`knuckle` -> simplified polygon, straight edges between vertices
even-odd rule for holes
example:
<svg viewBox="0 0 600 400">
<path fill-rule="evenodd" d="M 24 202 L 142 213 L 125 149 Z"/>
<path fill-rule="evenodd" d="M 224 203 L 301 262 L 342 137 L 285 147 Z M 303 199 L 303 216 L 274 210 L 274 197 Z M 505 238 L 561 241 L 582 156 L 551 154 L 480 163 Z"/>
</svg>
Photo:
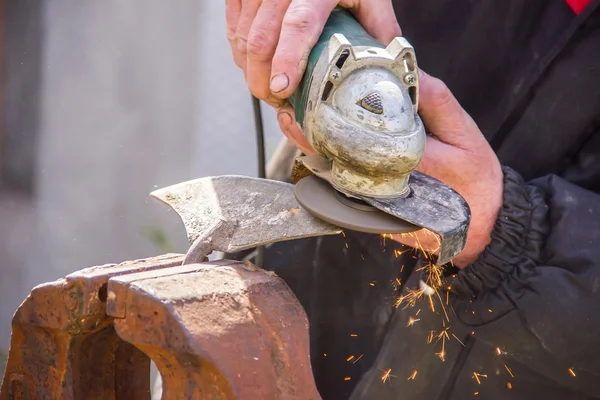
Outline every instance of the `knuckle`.
<svg viewBox="0 0 600 400">
<path fill-rule="evenodd" d="M 228 26 L 227 29 L 227 37 L 230 42 L 235 42 L 236 38 L 237 38 L 236 36 L 237 28 L 234 26 Z"/>
<path fill-rule="evenodd" d="M 248 38 L 246 48 L 249 55 L 260 57 L 271 57 L 275 51 L 276 43 L 276 35 L 272 35 L 267 33 L 263 31 L 254 31 L 250 33 Z"/>
<path fill-rule="evenodd" d="M 319 17 L 317 8 L 309 5 L 299 5 L 294 7 L 290 7 L 284 19 L 284 24 L 294 30 L 298 32 L 306 32 L 312 28 Z"/>
<path fill-rule="evenodd" d="M 442 107 L 448 105 L 454 101 L 454 97 L 452 93 L 444 82 L 436 78 L 432 82 L 432 86 L 434 94 L 434 102 L 437 107 Z"/>
</svg>

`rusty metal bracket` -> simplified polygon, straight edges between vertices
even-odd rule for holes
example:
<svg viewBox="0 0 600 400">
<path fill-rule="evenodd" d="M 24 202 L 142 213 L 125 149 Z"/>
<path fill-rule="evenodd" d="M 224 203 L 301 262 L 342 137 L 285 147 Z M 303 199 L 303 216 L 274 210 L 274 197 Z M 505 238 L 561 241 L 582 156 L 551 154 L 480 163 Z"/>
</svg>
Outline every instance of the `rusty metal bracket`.
<svg viewBox="0 0 600 400">
<path fill-rule="evenodd" d="M 183 256 L 167 255 L 160 257 L 85 269 L 53 282 L 36 287 L 15 313 L 9 358 L 0 392 L 0 400 L 19 399 L 150 399 L 150 358 L 155 362 L 163 380 L 162 399 L 320 399 L 312 373 L 309 355 L 308 324 L 305 312 L 283 280 L 263 270 L 232 261 L 182 265 Z"/>
</svg>

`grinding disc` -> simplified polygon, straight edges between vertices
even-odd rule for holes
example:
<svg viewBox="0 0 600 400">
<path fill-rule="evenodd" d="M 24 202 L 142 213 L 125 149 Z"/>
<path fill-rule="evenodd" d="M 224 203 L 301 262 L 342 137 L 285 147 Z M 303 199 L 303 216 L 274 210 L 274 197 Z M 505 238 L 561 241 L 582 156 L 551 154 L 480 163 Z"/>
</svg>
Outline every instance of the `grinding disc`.
<svg viewBox="0 0 600 400">
<path fill-rule="evenodd" d="M 383 212 L 359 200 L 350 198 L 338 192 L 326 181 L 314 175 L 302 179 L 295 185 L 294 192 L 296 198 L 302 207 L 316 217 L 339 227 L 351 230 L 369 233 L 381 234 L 404 233 L 413 232 L 421 228 Z"/>
</svg>

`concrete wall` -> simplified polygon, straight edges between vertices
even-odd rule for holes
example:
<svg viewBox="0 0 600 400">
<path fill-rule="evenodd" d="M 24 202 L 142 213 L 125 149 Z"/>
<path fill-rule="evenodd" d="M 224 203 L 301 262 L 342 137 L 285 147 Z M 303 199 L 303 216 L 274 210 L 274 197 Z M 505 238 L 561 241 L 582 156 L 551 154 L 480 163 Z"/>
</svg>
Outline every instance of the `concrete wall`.
<svg viewBox="0 0 600 400">
<path fill-rule="evenodd" d="M 8 346 L 12 313 L 33 286 L 90 265 L 116 262 L 173 251 L 183 252 L 187 248 L 183 227 L 175 214 L 147 195 L 153 189 L 196 177 L 228 173 L 256 175 L 256 159 L 251 102 L 241 73 L 233 63 L 225 33 L 224 1 L 103 0 L 98 1 L 51 0 L 36 3 L 40 9 L 41 30 L 38 109 L 35 124 L 36 143 L 34 196 L 22 200 L 6 190 L 0 192 L 0 204 L 12 204 L 12 209 L 0 214 L 0 260 L 0 348 Z M 268 148 L 272 150 L 281 137 L 272 110 L 264 106 Z M 18 48 L 9 54 L 18 75 Z M 17 118 L 6 130 L 17 129 L 22 120 Z"/>
</svg>

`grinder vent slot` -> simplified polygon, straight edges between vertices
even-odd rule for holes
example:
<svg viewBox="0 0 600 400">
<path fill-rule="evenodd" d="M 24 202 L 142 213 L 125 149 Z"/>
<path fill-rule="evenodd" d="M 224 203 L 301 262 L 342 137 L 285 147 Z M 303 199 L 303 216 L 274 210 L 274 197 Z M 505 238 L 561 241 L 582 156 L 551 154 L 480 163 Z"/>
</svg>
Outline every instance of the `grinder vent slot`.
<svg viewBox="0 0 600 400">
<path fill-rule="evenodd" d="M 326 101 L 329 97 L 330 94 L 333 87 L 333 83 L 331 81 L 327 81 L 324 88 L 321 100 L 324 101 Z"/>
<path fill-rule="evenodd" d="M 348 58 L 349 54 L 349 51 L 347 50 L 343 50 L 335 65 L 339 69 L 341 69 Z"/>
<path fill-rule="evenodd" d="M 416 102 L 417 88 L 414 86 L 412 86 L 408 88 L 408 92 L 411 99 L 411 101 L 414 107 L 416 105 L 417 101 Z"/>
</svg>

